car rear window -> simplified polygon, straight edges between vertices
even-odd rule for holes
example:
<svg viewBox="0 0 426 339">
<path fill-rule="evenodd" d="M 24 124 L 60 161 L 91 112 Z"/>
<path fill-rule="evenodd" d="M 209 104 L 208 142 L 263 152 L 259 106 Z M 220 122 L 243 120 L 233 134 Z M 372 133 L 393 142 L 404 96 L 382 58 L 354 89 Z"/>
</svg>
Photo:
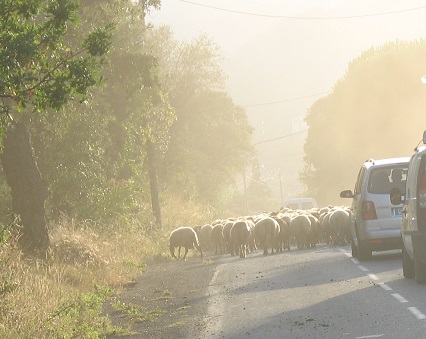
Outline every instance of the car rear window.
<svg viewBox="0 0 426 339">
<path fill-rule="evenodd" d="M 285 206 L 291 209 L 296 210 L 298 209 L 298 204 L 296 203 L 289 203 Z"/>
<path fill-rule="evenodd" d="M 304 210 L 308 210 L 314 208 L 314 206 L 312 202 L 303 202 L 302 205 L 302 209 Z"/>
<path fill-rule="evenodd" d="M 384 167 L 376 168 L 372 170 L 369 177 L 368 188 L 368 192 L 374 194 L 390 194 L 390 190 L 395 187 L 397 187 L 402 191 L 400 192 L 405 192 L 405 187 L 408 167 Z"/>
</svg>

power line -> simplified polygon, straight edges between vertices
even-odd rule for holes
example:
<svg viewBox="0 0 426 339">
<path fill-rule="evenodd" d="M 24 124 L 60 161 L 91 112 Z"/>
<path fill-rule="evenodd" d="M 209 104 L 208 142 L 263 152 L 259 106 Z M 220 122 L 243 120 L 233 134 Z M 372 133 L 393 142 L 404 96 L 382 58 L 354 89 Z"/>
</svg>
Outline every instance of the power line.
<svg viewBox="0 0 426 339">
<path fill-rule="evenodd" d="M 178 0 L 178 1 L 193 5 L 212 9 L 222 11 L 239 14 L 255 16 L 261 17 L 276 18 L 288 19 L 297 20 L 329 20 L 352 19 L 368 17 L 382 16 L 401 13 L 419 10 L 425 9 L 426 6 L 422 6 L 406 9 L 384 12 L 372 13 L 359 15 L 343 16 L 318 17 L 296 16 L 274 15 L 268 14 L 264 14 L 248 12 L 234 10 L 212 6 L 198 3 L 186 0 Z"/>
<path fill-rule="evenodd" d="M 246 177 L 250 180 L 259 184 L 263 185 L 267 187 L 269 187 L 269 185 L 263 182 L 261 182 L 247 175 Z"/>
<path fill-rule="evenodd" d="M 253 144 L 254 146 L 270 142 L 285 138 L 296 135 L 302 133 L 309 131 L 307 130 L 308 129 L 304 130 L 290 134 L 289 134 L 272 139 L 267 140 L 259 142 Z"/>
<path fill-rule="evenodd" d="M 275 104 L 292 101 L 304 99 L 313 97 L 321 95 L 330 93 L 330 91 L 325 91 L 327 92 L 322 92 L 314 94 L 298 97 L 285 99 L 278 101 L 267 102 L 261 103 L 251 104 L 247 105 L 243 105 L 243 107 L 251 107 L 267 105 Z"/>
</svg>

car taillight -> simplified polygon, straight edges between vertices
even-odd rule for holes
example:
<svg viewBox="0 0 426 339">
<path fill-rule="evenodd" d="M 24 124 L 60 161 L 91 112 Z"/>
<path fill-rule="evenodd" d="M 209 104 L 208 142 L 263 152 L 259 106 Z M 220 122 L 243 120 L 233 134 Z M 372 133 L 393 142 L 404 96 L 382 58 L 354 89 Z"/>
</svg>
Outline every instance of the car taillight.
<svg viewBox="0 0 426 339">
<path fill-rule="evenodd" d="M 371 201 L 363 201 L 362 206 L 362 216 L 363 220 L 372 220 L 377 219 L 377 216 L 374 203 Z"/>
<path fill-rule="evenodd" d="M 420 208 L 426 208 L 426 172 L 424 172 L 422 176 L 421 185 L 420 183 L 419 192 L 419 204 Z"/>
</svg>

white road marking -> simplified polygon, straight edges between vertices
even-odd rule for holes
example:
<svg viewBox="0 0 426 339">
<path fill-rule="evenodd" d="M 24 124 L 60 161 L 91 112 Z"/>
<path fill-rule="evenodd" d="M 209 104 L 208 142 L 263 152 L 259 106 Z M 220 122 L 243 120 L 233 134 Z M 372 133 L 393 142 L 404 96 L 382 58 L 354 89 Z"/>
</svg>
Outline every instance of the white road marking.
<svg viewBox="0 0 426 339">
<path fill-rule="evenodd" d="M 426 315 L 424 314 L 415 307 L 407 307 L 410 313 L 411 313 L 419 320 L 426 320 Z M 364 266 L 359 265 L 359 261 L 355 258 L 353 258 L 351 254 L 341 249 L 341 250 L 346 256 L 351 258 L 351 260 L 361 271 L 366 272 L 370 270 Z M 390 294 L 401 303 L 408 303 L 408 300 L 401 295 L 397 293 Z M 376 334 L 378 335 L 373 335 L 358 337 L 355 339 L 361 339 L 376 338 L 383 337 L 385 334 Z M 377 284 L 382 287 L 386 291 L 392 291 L 393 289 L 385 283 L 381 282 Z M 374 274 L 369 273 L 368 275 L 371 279 L 376 280 L 380 279 Z"/>
<path fill-rule="evenodd" d="M 372 273 L 368 274 L 369 277 L 374 280 L 379 280 L 379 278 L 374 274 L 370 274 Z"/>
<path fill-rule="evenodd" d="M 366 272 L 370 271 L 365 267 L 361 265 L 356 266 L 361 270 L 365 272 Z"/>
<path fill-rule="evenodd" d="M 419 320 L 421 320 L 426 319 L 426 315 L 425 315 L 419 311 L 416 307 L 408 307 L 408 310 Z"/>
<path fill-rule="evenodd" d="M 221 268 L 225 267 L 227 265 L 222 265 L 224 266 L 217 267 L 208 287 L 207 293 L 209 297 L 208 302 L 208 309 L 207 316 L 203 318 L 205 325 L 203 338 L 210 336 L 215 333 L 219 333 L 222 327 L 223 316 L 225 312 L 225 300 L 222 296 L 222 292 L 220 288 L 221 284 L 218 283 L 218 279 L 219 273 Z"/>
<path fill-rule="evenodd" d="M 356 339 L 362 339 L 373 338 L 377 338 L 382 337 L 385 335 L 383 334 L 378 334 L 376 335 L 372 335 L 366 336 L 356 337 Z"/>
<path fill-rule="evenodd" d="M 400 302 L 402 303 L 406 303 L 409 301 L 404 298 L 404 297 L 397 293 L 393 293 L 392 296 Z"/>
<path fill-rule="evenodd" d="M 392 291 L 392 288 L 386 284 L 384 283 L 379 283 L 379 284 L 384 290 L 388 291 Z"/>
</svg>

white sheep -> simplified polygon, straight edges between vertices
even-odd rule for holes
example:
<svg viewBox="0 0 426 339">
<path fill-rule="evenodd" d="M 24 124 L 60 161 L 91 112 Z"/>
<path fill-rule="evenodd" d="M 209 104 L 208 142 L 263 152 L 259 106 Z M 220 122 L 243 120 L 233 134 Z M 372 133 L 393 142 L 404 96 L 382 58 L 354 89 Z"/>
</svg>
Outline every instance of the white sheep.
<svg viewBox="0 0 426 339">
<path fill-rule="evenodd" d="M 312 240 L 313 236 L 311 220 L 306 214 L 299 214 L 292 219 L 290 223 L 290 228 L 291 232 L 295 237 L 298 249 L 306 247 L 307 248 L 311 247 L 313 241 Z"/>
<path fill-rule="evenodd" d="M 238 250 L 240 258 L 245 258 L 247 251 L 248 243 L 251 233 L 251 229 L 249 223 L 245 220 L 239 220 L 233 224 L 230 234 L 232 243 Z"/>
<path fill-rule="evenodd" d="M 203 258 L 203 255 L 201 247 L 199 244 L 197 235 L 194 229 L 190 227 L 179 227 L 171 232 L 169 242 L 170 253 L 172 257 L 176 259 L 180 258 L 180 253 L 181 247 L 185 247 L 185 253 L 183 259 L 186 260 L 187 252 L 188 254 L 188 249 L 196 248 L 201 254 L 201 258 Z M 175 256 L 174 249 L 179 246 L 178 258 Z"/>
<path fill-rule="evenodd" d="M 342 208 L 337 208 L 331 212 L 329 222 L 332 240 L 333 244 L 338 245 L 342 245 L 348 240 L 350 232 L 350 216 L 349 211 Z"/>
<path fill-rule="evenodd" d="M 271 252 L 274 253 L 274 247 L 277 236 L 280 230 L 280 226 L 276 220 L 270 217 L 264 217 L 256 222 L 254 229 L 254 234 L 255 240 L 257 245 L 261 246 L 263 249 L 263 254 L 266 255 L 268 254 L 268 246 L 272 247 L 271 248 Z"/>
</svg>

